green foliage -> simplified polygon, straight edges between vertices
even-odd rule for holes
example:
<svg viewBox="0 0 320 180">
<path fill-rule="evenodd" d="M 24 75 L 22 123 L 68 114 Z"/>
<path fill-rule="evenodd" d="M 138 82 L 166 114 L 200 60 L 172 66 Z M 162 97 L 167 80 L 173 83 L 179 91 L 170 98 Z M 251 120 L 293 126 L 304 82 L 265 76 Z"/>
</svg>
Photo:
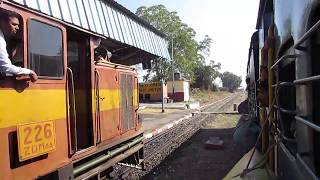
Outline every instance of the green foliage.
<svg viewBox="0 0 320 180">
<path fill-rule="evenodd" d="M 224 72 L 220 77 L 222 81 L 223 87 L 227 88 L 230 92 L 234 92 L 233 91 L 240 87 L 241 83 L 242 82 L 241 77 L 238 76 L 230 72 Z"/>
<path fill-rule="evenodd" d="M 210 55 L 210 51 L 212 40 L 207 34 L 203 40 L 198 43 L 195 39 L 196 32 L 190 27 L 182 22 L 177 13 L 168 11 L 164 5 L 157 5 L 155 6 L 147 7 L 143 6 L 137 9 L 136 14 L 138 16 L 146 21 L 162 32 L 167 36 L 169 45 L 169 51 L 172 56 L 172 43 L 173 45 L 173 56 L 175 69 L 172 69 L 172 62 L 160 58 L 152 62 L 152 67 L 144 78 L 144 81 L 158 81 L 163 78 L 167 80 L 172 78 L 172 73 L 173 71 L 182 73 L 185 78 L 191 80 L 193 87 L 207 90 L 216 88 L 213 83 L 216 77 L 218 77 L 220 68 L 220 63 L 216 64 L 212 59 L 209 65 L 206 65 L 205 61 Z"/>
<path fill-rule="evenodd" d="M 193 87 L 201 88 L 203 90 L 209 90 L 209 89 L 213 90 L 215 89 L 214 80 L 220 75 L 219 71 L 221 67 L 221 63 L 216 64 L 213 60 L 211 60 L 209 65 L 205 65 L 205 59 L 209 57 L 210 55 L 210 50 L 212 42 L 212 40 L 207 34 L 204 39 L 205 40 L 200 41 L 198 47 L 198 63 L 196 67 L 195 68 L 195 82 L 193 83 Z"/>
<path fill-rule="evenodd" d="M 193 87 L 202 88 L 200 89 L 204 90 L 214 89 L 214 80 L 219 76 L 219 72 L 221 65 L 220 63 L 216 64 L 215 63 L 214 61 L 211 61 L 209 65 L 202 64 L 198 64 L 198 65 L 195 69 L 195 74 L 196 76 L 195 81 L 193 85 Z"/>
<path fill-rule="evenodd" d="M 200 41 L 198 45 L 198 57 L 199 61 L 203 64 L 205 64 L 205 60 L 207 56 L 208 58 L 210 54 L 211 43 L 212 45 L 212 39 L 207 35 L 206 34 L 204 40 Z"/>
<path fill-rule="evenodd" d="M 173 38 L 173 46 L 174 54 L 173 54 L 175 70 L 181 72 L 187 79 L 194 80 L 194 69 L 197 65 L 198 59 L 198 43 L 194 40 L 195 35 L 195 31 L 190 27 L 182 22 L 176 12 L 169 12 L 164 5 L 157 5 L 155 6 L 147 7 L 143 6 L 137 9 L 136 15 L 145 20 L 162 32 L 167 36 L 169 44 L 169 51 L 171 54 L 172 42 L 171 44 Z M 165 79 L 169 79 L 173 69 L 167 66 L 171 63 L 166 60 L 159 59 L 153 66 L 149 73 L 155 73 L 156 79 L 163 77 L 165 77 Z"/>
</svg>

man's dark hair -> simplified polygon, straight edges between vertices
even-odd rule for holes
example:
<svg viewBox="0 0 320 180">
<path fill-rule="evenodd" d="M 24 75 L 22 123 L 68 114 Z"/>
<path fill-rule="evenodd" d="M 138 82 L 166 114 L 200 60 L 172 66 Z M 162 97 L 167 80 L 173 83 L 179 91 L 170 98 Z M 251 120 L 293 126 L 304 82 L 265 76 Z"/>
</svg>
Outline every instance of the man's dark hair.
<svg viewBox="0 0 320 180">
<path fill-rule="evenodd" d="M 9 18 L 15 17 L 19 19 L 20 15 L 15 12 L 3 9 L 0 9 L 0 20 L 9 21 Z"/>
<path fill-rule="evenodd" d="M 97 56 L 102 56 L 104 58 L 108 57 L 107 56 L 107 50 L 106 49 L 102 47 L 99 47 L 94 50 L 95 58 L 99 57 Z"/>
</svg>

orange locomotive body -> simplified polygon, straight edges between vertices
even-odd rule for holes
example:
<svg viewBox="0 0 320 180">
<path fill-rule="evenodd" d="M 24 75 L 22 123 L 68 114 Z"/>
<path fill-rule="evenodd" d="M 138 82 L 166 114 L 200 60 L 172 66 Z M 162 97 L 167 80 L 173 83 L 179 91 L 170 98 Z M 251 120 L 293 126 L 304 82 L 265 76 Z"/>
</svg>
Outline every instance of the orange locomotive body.
<svg viewBox="0 0 320 180">
<path fill-rule="evenodd" d="M 110 171 L 112 165 L 119 162 L 132 165 L 141 165 L 143 161 L 143 134 L 141 130 L 141 122 L 138 117 L 138 82 L 135 69 L 127 66 L 112 62 L 94 62 L 95 39 L 92 34 L 80 31 L 59 21 L 13 3 L 5 1 L 1 6 L 5 9 L 16 12 L 20 15 L 20 31 L 16 38 L 19 43 L 12 48 L 18 53 L 12 57 L 13 63 L 22 66 L 32 69 L 39 75 L 39 79 L 34 83 L 23 80 L 18 80 L 14 76 L 2 75 L 0 81 L 0 140 L 1 144 L 0 153 L 0 179 L 65 179 L 70 178 L 80 179 L 99 176 Z"/>
</svg>

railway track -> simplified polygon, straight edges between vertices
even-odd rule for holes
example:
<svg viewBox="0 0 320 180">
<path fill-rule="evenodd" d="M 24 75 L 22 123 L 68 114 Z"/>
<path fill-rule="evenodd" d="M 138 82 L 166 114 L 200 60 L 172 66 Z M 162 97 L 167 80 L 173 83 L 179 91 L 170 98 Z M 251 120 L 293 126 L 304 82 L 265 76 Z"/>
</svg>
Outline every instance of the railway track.
<svg viewBox="0 0 320 180">
<path fill-rule="evenodd" d="M 169 155 L 182 144 L 201 128 L 201 125 L 210 117 L 214 117 L 217 115 L 211 114 L 201 113 L 195 115 L 192 117 L 183 121 L 179 124 L 151 138 L 145 140 L 145 163 L 146 171 L 143 171 L 132 168 L 122 166 L 116 167 L 116 171 L 114 174 L 114 179 L 138 179 L 142 177 L 148 173 L 154 168 L 161 163 L 162 160 Z M 235 95 L 230 96 L 211 104 L 204 107 L 199 110 L 202 112 L 210 112 L 214 111 L 217 112 L 223 110 L 227 106 L 229 106 L 232 101 L 237 98 L 238 94 L 233 94 Z"/>
</svg>

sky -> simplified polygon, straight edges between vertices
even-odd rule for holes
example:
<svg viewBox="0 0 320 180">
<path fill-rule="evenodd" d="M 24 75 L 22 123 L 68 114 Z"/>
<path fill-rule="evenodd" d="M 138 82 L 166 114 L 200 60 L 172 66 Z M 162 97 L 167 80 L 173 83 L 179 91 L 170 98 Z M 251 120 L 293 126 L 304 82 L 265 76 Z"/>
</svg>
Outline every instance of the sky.
<svg viewBox="0 0 320 180">
<path fill-rule="evenodd" d="M 213 41 L 211 49 L 211 54 L 209 60 L 213 60 L 216 62 L 221 62 L 221 72 L 228 71 L 243 77 L 242 86 L 245 84 L 246 66 L 248 58 L 248 53 L 251 36 L 254 32 L 258 13 L 259 0 L 115 0 L 119 3 L 134 13 L 139 6 L 149 6 L 161 4 L 165 5 L 169 11 L 176 11 L 181 20 L 196 31 L 196 40 L 201 41 L 205 35 L 209 35 Z"/>
</svg>

